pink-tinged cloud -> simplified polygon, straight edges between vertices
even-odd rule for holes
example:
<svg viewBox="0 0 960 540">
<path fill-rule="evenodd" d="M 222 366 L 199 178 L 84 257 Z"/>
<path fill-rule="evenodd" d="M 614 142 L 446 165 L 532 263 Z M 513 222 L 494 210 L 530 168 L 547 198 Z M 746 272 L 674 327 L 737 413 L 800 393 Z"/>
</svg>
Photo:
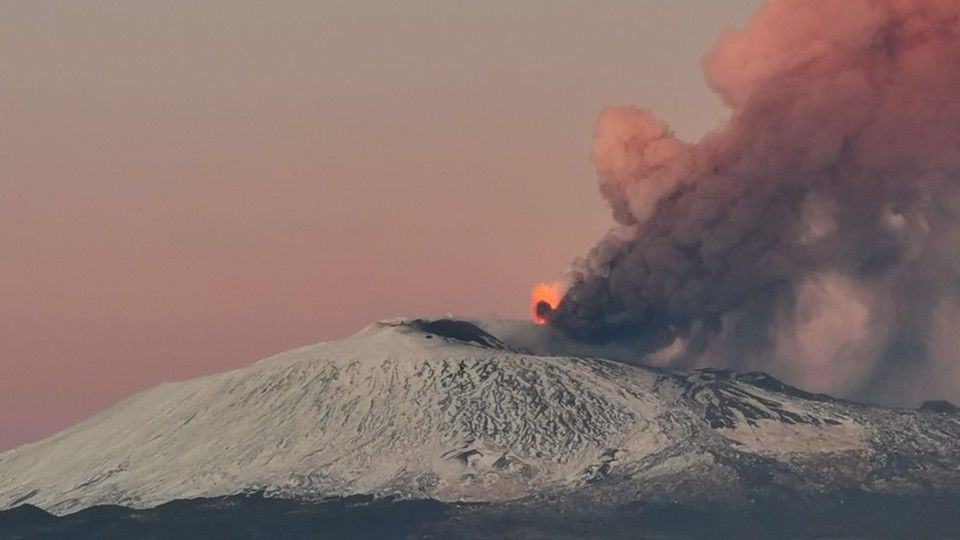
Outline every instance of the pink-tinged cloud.
<svg viewBox="0 0 960 540">
<path fill-rule="evenodd" d="M 572 267 L 569 289 L 551 323 L 583 341 L 631 343 L 635 352 L 677 365 L 710 365 L 771 371 L 808 388 L 885 402 L 912 403 L 921 398 L 960 397 L 960 350 L 947 346 L 946 329 L 960 314 L 960 84 L 960 2 L 948 0 L 770 0 L 742 31 L 726 32 L 703 64 L 708 83 L 731 108 L 731 118 L 694 145 L 683 142 L 649 112 L 627 107 L 609 109 L 599 117 L 593 154 L 602 192 L 621 226 Z"/>
</svg>

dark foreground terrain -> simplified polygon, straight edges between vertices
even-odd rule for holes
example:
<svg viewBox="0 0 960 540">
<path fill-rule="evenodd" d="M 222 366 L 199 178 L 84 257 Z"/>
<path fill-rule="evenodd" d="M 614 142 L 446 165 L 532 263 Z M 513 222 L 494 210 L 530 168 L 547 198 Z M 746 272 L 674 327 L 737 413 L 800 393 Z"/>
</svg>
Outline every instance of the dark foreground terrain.
<svg viewBox="0 0 960 540">
<path fill-rule="evenodd" d="M 310 502 L 265 498 L 258 495 L 176 501 L 152 509 L 134 510 L 117 506 L 96 506 L 60 518 L 28 504 L 0 513 L 0 538 L 49 539 L 116 539 L 307 538 L 621 538 L 960 538 L 960 495 L 894 496 L 849 492 L 808 500 L 786 500 L 757 503 L 749 507 L 701 509 L 677 504 L 636 503 L 598 508 L 577 507 L 576 503 L 543 501 L 507 504 L 447 504 L 430 500 L 409 501 L 352 497 Z"/>
</svg>

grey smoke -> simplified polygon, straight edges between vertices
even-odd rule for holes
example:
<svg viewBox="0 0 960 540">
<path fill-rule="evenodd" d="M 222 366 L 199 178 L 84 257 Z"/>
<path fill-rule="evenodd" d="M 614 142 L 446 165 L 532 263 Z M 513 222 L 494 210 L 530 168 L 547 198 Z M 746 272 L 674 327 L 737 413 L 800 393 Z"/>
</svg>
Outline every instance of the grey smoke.
<svg viewBox="0 0 960 540">
<path fill-rule="evenodd" d="M 584 257 L 574 263 L 568 277 L 569 288 L 559 308 L 550 314 L 551 326 L 582 345 L 612 348 L 637 361 L 682 367 L 709 366 L 768 371 L 804 388 L 886 403 L 914 403 L 927 398 L 960 398 L 960 95 L 960 2 L 953 0 L 771 0 L 743 31 L 727 33 L 705 61 L 706 79 L 731 109 L 729 120 L 697 143 L 682 142 L 652 113 L 630 107 L 609 108 L 599 117 L 593 153 L 602 192 L 619 224 Z"/>
</svg>

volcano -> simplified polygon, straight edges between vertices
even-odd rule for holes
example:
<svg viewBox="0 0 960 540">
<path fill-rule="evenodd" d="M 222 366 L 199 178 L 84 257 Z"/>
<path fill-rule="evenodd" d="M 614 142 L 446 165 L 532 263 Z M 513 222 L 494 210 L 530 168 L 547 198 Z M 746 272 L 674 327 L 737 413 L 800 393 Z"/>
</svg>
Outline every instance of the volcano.
<svg viewBox="0 0 960 540">
<path fill-rule="evenodd" d="M 803 392 L 764 374 L 708 370 L 675 372 L 632 366 L 602 359 L 535 355 L 511 346 L 474 323 L 455 320 L 398 319 L 376 323 L 348 339 L 298 348 L 234 371 L 159 386 L 132 397 L 48 439 L 0 454 L 0 510 L 27 504 L 61 515 L 104 503 L 144 509 L 174 500 L 256 493 L 279 499 L 310 500 L 349 495 L 494 503 L 541 499 L 603 502 L 656 501 L 747 504 L 759 497 L 810 496 L 839 490 L 898 495 L 960 492 L 960 414 L 943 408 L 916 410 L 878 408 Z"/>
</svg>

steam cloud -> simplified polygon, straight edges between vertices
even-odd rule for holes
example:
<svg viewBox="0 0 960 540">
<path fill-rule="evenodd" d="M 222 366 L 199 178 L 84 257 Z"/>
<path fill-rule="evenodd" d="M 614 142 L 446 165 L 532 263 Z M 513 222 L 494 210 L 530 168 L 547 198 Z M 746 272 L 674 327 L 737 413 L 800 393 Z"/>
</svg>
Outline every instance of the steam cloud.
<svg viewBox="0 0 960 540">
<path fill-rule="evenodd" d="M 719 366 L 770 371 L 802 387 L 887 403 L 912 403 L 928 397 L 960 398 L 960 56 L 960 0 L 770 0 L 744 30 L 725 34 L 705 61 L 706 80 L 732 110 L 729 121 L 694 145 L 680 140 L 650 112 L 628 107 L 607 108 L 599 119 L 593 153 L 602 191 L 618 224 L 587 256 L 575 262 L 569 276 L 570 287 L 558 309 L 549 314 L 553 327 L 582 342 L 623 344 L 646 362 L 683 366 Z"/>
</svg>

